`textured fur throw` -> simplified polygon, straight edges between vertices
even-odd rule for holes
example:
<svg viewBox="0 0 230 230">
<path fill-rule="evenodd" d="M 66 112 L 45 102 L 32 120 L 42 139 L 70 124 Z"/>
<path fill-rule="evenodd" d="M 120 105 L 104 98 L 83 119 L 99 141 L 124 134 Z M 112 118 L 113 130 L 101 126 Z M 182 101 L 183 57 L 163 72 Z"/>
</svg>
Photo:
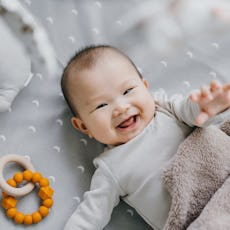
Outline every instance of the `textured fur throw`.
<svg viewBox="0 0 230 230">
<path fill-rule="evenodd" d="M 210 126 L 206 128 L 197 128 L 179 147 L 176 155 L 169 167 L 165 170 L 163 178 L 164 183 L 172 198 L 171 206 L 167 221 L 163 230 L 229 230 L 230 228 L 230 165 L 230 120 L 222 125 L 220 129 L 214 126 Z"/>
</svg>

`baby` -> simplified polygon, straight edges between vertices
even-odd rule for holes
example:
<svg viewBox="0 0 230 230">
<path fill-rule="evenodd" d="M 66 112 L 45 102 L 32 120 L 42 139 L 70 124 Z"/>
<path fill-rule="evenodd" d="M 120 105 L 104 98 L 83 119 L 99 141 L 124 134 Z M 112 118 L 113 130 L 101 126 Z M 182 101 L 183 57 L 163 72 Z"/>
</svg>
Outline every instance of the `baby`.
<svg viewBox="0 0 230 230">
<path fill-rule="evenodd" d="M 170 101 L 164 93 L 154 94 L 150 93 L 148 84 L 129 57 L 114 47 L 99 45 L 84 48 L 71 59 L 64 70 L 61 82 L 62 90 L 68 104 L 74 115 L 71 122 L 76 129 L 101 143 L 106 144 L 108 148 L 94 160 L 96 170 L 92 178 L 90 190 L 84 194 L 84 199 L 65 225 L 65 230 L 102 230 L 109 222 L 113 209 L 122 199 L 136 210 L 150 226 L 156 230 L 163 228 L 170 206 L 170 198 L 162 183 L 161 178 L 164 169 L 170 162 L 180 144 L 196 126 L 202 126 L 218 122 L 229 117 L 230 97 L 230 83 L 223 85 L 216 81 L 212 81 L 209 87 L 204 86 L 199 90 L 190 94 L 187 98 L 173 97 Z"/>
</svg>

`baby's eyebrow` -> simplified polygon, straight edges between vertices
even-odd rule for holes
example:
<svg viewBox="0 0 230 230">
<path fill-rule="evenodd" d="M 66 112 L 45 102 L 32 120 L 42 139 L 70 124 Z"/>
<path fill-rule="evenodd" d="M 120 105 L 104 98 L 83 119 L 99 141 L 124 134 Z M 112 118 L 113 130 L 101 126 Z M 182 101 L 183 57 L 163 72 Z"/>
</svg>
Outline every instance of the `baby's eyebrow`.
<svg viewBox="0 0 230 230">
<path fill-rule="evenodd" d="M 103 95 L 99 95 L 97 96 L 93 96 L 87 99 L 86 102 L 86 106 L 89 106 L 97 102 L 97 101 L 104 100 L 105 100 L 105 96 Z"/>
<path fill-rule="evenodd" d="M 124 81 L 123 83 L 123 87 L 128 87 L 133 86 L 139 84 L 138 80 L 136 79 L 130 79 L 132 80 Z"/>
</svg>

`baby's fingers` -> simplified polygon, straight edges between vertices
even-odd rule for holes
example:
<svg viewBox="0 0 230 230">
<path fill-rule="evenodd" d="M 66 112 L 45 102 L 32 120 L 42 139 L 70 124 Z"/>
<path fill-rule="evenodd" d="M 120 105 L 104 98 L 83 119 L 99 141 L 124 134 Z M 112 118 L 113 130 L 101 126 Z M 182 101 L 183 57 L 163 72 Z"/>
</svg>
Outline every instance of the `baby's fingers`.
<svg viewBox="0 0 230 230">
<path fill-rule="evenodd" d="M 225 102 L 229 105 L 227 106 L 230 107 L 230 82 L 228 83 L 223 86 L 223 90 L 226 95 L 226 101 L 228 102 Z"/>
<path fill-rule="evenodd" d="M 226 92 L 230 90 L 230 82 L 228 83 L 223 86 L 223 90 Z"/>
<path fill-rule="evenodd" d="M 210 84 L 210 91 L 213 92 L 221 90 L 222 85 L 221 84 L 220 82 L 216 80 L 212 80 Z"/>
<path fill-rule="evenodd" d="M 190 100 L 198 104 L 200 105 L 198 106 L 204 107 L 202 106 L 206 104 L 207 103 L 209 103 L 212 99 L 213 101 L 213 96 L 210 91 L 210 89 L 206 86 L 202 86 L 200 89 L 200 90 L 192 92 L 189 96 Z"/>
<path fill-rule="evenodd" d="M 197 102 L 199 100 L 200 96 L 200 92 L 192 92 L 192 94 L 191 92 L 189 96 L 190 100 L 192 100 L 193 102 Z"/>
<path fill-rule="evenodd" d="M 205 99 L 212 100 L 213 98 L 209 88 L 206 86 L 202 86 L 201 89 L 201 95 L 202 99 Z"/>
</svg>

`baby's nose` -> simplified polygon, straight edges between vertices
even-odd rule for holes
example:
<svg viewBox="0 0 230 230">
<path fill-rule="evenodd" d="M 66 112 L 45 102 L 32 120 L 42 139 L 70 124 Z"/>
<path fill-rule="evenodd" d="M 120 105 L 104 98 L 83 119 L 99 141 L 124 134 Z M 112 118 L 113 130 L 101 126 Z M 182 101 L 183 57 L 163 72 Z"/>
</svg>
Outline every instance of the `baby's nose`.
<svg viewBox="0 0 230 230">
<path fill-rule="evenodd" d="M 124 101 L 120 101 L 117 103 L 116 104 L 113 111 L 113 115 L 116 116 L 117 116 L 124 113 L 128 111 L 130 107 L 130 104 L 128 102 Z"/>
</svg>

